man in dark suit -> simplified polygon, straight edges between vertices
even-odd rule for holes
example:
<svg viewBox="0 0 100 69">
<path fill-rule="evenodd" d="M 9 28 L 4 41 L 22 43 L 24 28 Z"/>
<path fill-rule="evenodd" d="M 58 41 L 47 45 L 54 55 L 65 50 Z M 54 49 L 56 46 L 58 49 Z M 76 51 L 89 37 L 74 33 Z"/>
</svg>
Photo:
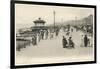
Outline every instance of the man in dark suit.
<svg viewBox="0 0 100 69">
<path fill-rule="evenodd" d="M 84 46 L 87 47 L 88 42 L 88 38 L 86 34 L 84 37 Z"/>
<path fill-rule="evenodd" d="M 71 38 L 73 37 L 69 37 L 68 41 L 69 39 L 69 46 L 74 48 L 74 43 Z"/>
<path fill-rule="evenodd" d="M 62 42 L 63 44 L 63 48 L 66 48 L 67 41 L 65 37 L 63 36 Z"/>
</svg>

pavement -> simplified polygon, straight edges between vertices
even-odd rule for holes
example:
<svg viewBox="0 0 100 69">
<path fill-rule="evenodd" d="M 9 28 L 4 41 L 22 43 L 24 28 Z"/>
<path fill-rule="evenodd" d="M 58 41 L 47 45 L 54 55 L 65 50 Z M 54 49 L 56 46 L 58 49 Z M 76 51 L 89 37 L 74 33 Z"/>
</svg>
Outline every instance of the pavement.
<svg viewBox="0 0 100 69">
<path fill-rule="evenodd" d="M 62 43 L 62 36 L 66 36 L 66 38 L 67 40 L 69 36 L 67 36 L 64 34 L 66 33 L 61 30 L 59 35 L 58 37 L 54 37 L 53 39 L 42 40 L 37 44 L 39 45 L 33 46 L 31 43 L 31 45 L 26 47 L 26 48 L 21 49 L 21 51 L 16 51 L 15 58 L 15 64 L 18 65 L 26 65 L 30 64 L 28 65 L 33 64 L 33 65 L 38 64 L 45 64 L 49 63 L 47 64 L 54 63 L 60 63 L 69 62 L 67 63 L 72 62 L 88 61 L 93 61 L 94 59 L 94 46 L 87 47 L 81 46 L 82 44 L 82 35 L 83 35 L 85 34 L 81 31 L 77 31 L 79 32 L 74 31 L 69 35 L 72 36 L 72 39 L 75 44 L 75 49 L 73 48 L 69 49 L 65 48 L 63 48 Z"/>
</svg>

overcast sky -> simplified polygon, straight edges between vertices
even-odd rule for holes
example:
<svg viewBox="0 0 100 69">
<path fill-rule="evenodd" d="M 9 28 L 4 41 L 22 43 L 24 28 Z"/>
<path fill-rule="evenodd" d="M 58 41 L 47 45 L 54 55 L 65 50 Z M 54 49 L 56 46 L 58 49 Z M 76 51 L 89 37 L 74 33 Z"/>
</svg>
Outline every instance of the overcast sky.
<svg viewBox="0 0 100 69">
<path fill-rule="evenodd" d="M 34 25 L 33 21 L 39 18 L 40 16 L 41 18 L 42 19 L 46 21 L 46 25 L 54 23 L 53 22 L 54 18 L 53 11 L 57 12 L 56 13 L 56 17 L 55 15 L 56 18 L 55 21 L 57 22 L 61 22 L 63 19 L 63 22 L 70 20 L 74 20 L 76 16 L 77 18 L 78 19 L 83 18 L 89 15 L 94 13 L 94 12 L 93 8 L 88 8 L 74 7 L 69 7 L 65 6 L 67 7 L 56 6 L 38 5 L 23 4 L 15 4 L 15 21 L 17 29 L 19 26 L 19 28 L 22 27 L 27 27 L 34 26 Z"/>
</svg>

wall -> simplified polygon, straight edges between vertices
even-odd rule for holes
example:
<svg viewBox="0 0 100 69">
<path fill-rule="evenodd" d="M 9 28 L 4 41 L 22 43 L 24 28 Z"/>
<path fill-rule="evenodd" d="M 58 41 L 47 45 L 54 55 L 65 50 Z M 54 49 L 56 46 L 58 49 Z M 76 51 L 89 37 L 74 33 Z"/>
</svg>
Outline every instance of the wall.
<svg viewBox="0 0 100 69">
<path fill-rule="evenodd" d="M 0 0 L 0 69 L 9 69 L 10 63 L 10 0 Z M 63 66 L 48 67 L 36 68 L 39 69 L 98 69 L 98 68 L 100 64 L 100 59 L 99 55 L 100 57 L 99 51 L 100 53 L 100 45 L 99 47 L 100 43 L 99 41 L 100 35 L 99 37 L 100 33 L 99 31 L 100 27 L 99 28 L 100 24 L 100 18 L 99 20 L 100 16 L 100 12 L 99 14 L 100 10 L 100 1 L 98 0 L 32 0 L 35 1 L 50 2 L 65 3 L 81 4 L 96 5 L 97 5 L 97 30 L 98 28 L 97 33 L 98 33 L 97 36 L 98 34 L 97 38 L 98 36 L 97 41 L 98 39 L 97 43 L 97 47 L 98 45 L 97 50 L 97 60 L 98 60 L 97 64 L 92 64 L 78 65 Z"/>
</svg>

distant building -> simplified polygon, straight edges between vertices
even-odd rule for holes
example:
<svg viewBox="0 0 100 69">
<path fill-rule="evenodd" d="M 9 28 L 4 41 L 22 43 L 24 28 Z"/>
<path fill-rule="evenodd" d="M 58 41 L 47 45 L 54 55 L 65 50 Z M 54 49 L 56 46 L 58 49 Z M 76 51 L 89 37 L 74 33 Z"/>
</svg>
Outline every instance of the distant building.
<svg viewBox="0 0 100 69">
<path fill-rule="evenodd" d="M 43 27 L 45 25 L 45 21 L 40 18 L 38 18 L 38 20 L 33 21 L 36 27 Z"/>
<path fill-rule="evenodd" d="M 37 32 L 41 30 L 46 30 L 47 29 L 45 25 L 46 22 L 40 18 L 37 18 L 39 19 L 32 22 L 36 25 L 32 27 L 31 26 L 32 31 L 36 31 Z"/>
</svg>

